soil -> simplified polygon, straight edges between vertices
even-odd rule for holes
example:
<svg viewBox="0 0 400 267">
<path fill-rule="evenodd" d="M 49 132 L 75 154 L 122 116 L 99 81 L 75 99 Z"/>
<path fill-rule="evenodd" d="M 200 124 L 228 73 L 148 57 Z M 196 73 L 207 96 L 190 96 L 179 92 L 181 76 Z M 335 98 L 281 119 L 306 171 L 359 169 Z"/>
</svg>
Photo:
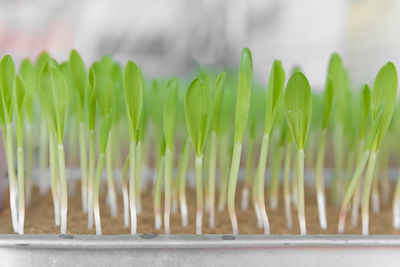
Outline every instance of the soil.
<svg viewBox="0 0 400 267">
<path fill-rule="evenodd" d="M 54 223 L 53 203 L 50 193 L 41 196 L 36 187 L 33 192 L 32 203 L 26 208 L 25 225 L 25 234 L 38 234 L 47 233 L 58 234 L 60 230 Z M 327 209 L 328 229 L 323 231 L 319 225 L 315 194 L 312 188 L 307 188 L 306 193 L 306 208 L 307 234 L 337 234 L 338 208 L 328 205 Z M 87 214 L 82 211 L 80 194 L 77 189 L 76 194 L 69 197 L 68 224 L 68 234 L 95 234 L 95 230 L 87 230 Z M 119 195 L 119 215 L 113 219 L 110 215 L 110 210 L 105 204 L 105 194 L 101 194 L 101 219 L 103 235 L 130 234 L 130 229 L 123 226 L 123 208 L 122 197 Z M 270 224 L 271 234 L 299 234 L 296 210 L 292 209 L 293 229 L 287 230 L 282 195 L 277 210 L 267 209 Z M 392 226 L 392 215 L 390 203 L 382 204 L 379 214 L 370 213 L 370 234 L 400 234 L 400 231 L 395 231 Z M 151 190 L 147 190 L 142 196 L 143 209 L 142 214 L 138 215 L 138 233 L 163 233 L 163 230 L 154 229 L 153 203 L 151 194 Z M 171 234 L 195 234 L 195 193 L 194 189 L 188 189 L 187 194 L 189 210 L 189 227 L 182 227 L 179 212 L 171 216 Z M 257 227 L 256 218 L 252 207 L 245 211 L 240 210 L 238 197 L 236 202 L 239 227 L 239 234 L 263 234 L 263 230 Z M 203 234 L 231 234 L 231 226 L 227 211 L 220 212 L 216 212 L 216 226 L 212 230 L 208 225 L 208 213 L 203 214 Z M 0 234 L 12 234 L 12 230 L 8 196 L 5 196 L 5 208 L 0 214 Z M 361 221 L 357 227 L 353 227 L 348 219 L 345 230 L 345 234 L 361 234 Z M 236 196 L 240 196 L 240 187 Z"/>
</svg>

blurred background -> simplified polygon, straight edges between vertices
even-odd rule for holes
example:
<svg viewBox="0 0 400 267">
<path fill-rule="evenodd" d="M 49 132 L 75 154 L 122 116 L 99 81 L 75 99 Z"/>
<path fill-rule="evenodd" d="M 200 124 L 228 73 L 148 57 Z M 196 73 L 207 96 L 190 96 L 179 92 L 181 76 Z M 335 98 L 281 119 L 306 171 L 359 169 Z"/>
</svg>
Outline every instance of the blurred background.
<svg viewBox="0 0 400 267">
<path fill-rule="evenodd" d="M 108 0 L 71 0 L 67 1 L 57 0 L 0 0 L 0 56 L 11 54 L 17 62 L 26 56 L 34 58 L 43 50 L 48 50 L 57 60 L 66 60 L 71 48 L 77 48 L 88 65 L 107 53 L 123 63 L 130 59 L 134 60 L 144 71 L 147 76 L 187 75 L 198 65 L 204 66 L 217 65 L 236 67 L 240 58 L 241 49 L 247 45 L 253 53 L 255 74 L 260 82 L 266 83 L 267 73 L 274 59 L 281 59 L 288 70 L 299 64 L 315 89 L 321 89 L 324 84 L 328 59 L 333 51 L 339 52 L 343 57 L 355 86 L 365 82 L 372 82 L 378 70 L 386 61 L 391 60 L 400 67 L 400 1 L 396 0 L 244 0 L 152 0 L 140 1 Z"/>
</svg>

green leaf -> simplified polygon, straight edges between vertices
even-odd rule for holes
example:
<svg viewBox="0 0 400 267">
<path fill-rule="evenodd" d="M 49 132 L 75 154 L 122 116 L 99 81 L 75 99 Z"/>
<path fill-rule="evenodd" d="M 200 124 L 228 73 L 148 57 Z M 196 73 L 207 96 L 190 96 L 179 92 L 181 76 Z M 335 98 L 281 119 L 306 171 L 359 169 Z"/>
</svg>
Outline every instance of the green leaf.
<svg viewBox="0 0 400 267">
<path fill-rule="evenodd" d="M 249 112 L 251 99 L 252 79 L 253 74 L 252 59 L 251 53 L 248 48 L 244 48 L 242 53 L 239 70 L 239 80 L 237 96 L 236 101 L 235 120 L 234 143 L 241 143 L 242 141 L 246 126 Z"/>
<path fill-rule="evenodd" d="M 96 82 L 95 87 L 96 95 L 96 99 L 98 103 L 98 108 L 102 116 L 103 116 L 112 110 L 113 98 L 113 82 L 111 76 L 110 69 L 105 61 L 103 62 L 97 62 L 93 64 L 93 68 L 95 72 L 96 76 Z"/>
<path fill-rule="evenodd" d="M 383 116 L 378 129 L 372 148 L 375 152 L 378 150 L 382 140 L 389 126 L 393 113 L 396 102 L 397 96 L 397 85 L 398 87 L 397 71 L 393 63 L 389 62 L 381 68 L 376 77 L 372 91 L 372 106 L 371 104 L 372 122 L 375 118 L 378 110 L 379 105 L 384 105 L 384 111 Z"/>
<path fill-rule="evenodd" d="M 276 109 L 284 87 L 285 81 L 285 72 L 282 66 L 282 62 L 276 59 L 273 63 L 269 78 L 266 102 L 264 134 L 270 134 L 273 126 L 276 115 Z"/>
<path fill-rule="evenodd" d="M 289 80 L 286 89 L 284 98 L 285 112 L 286 117 L 290 131 L 298 149 L 304 148 L 307 136 L 311 118 L 311 91 L 309 83 L 306 77 L 300 72 L 296 72 Z"/>
<path fill-rule="evenodd" d="M 135 136 L 138 129 L 139 121 L 141 113 L 142 107 L 143 91 L 142 76 L 140 71 L 135 62 L 129 61 L 125 67 L 124 76 L 124 89 L 126 105 L 128 117 L 128 121 L 130 130 L 130 137 L 132 141 L 135 140 Z"/>
<path fill-rule="evenodd" d="M 207 84 L 199 79 L 195 79 L 190 85 L 187 91 L 184 104 L 185 115 L 188 132 L 193 144 L 195 152 L 197 156 L 201 156 L 202 154 L 205 142 L 208 132 L 211 120 L 212 110 L 212 97 Z"/>
<path fill-rule="evenodd" d="M 34 97 L 37 93 L 39 80 L 38 81 L 39 76 L 38 69 L 33 65 L 29 59 L 24 59 L 21 63 L 20 67 L 19 72 L 25 82 L 26 89 L 25 104 L 25 113 L 26 111 L 28 121 L 32 122 L 34 110 L 33 111 L 34 103 Z"/>
<path fill-rule="evenodd" d="M 223 103 L 224 96 L 224 92 L 226 77 L 226 72 L 223 72 L 218 75 L 215 85 L 215 90 L 213 98 L 213 129 L 215 132 L 219 132 L 221 116 L 221 111 Z"/>
<path fill-rule="evenodd" d="M 360 126 L 359 131 L 360 139 L 364 139 L 366 138 L 366 134 L 369 121 L 370 112 L 371 106 L 371 94 L 369 86 L 365 84 L 362 89 L 362 93 L 360 107 Z"/>
<path fill-rule="evenodd" d="M 70 53 L 69 59 L 69 63 L 71 75 L 72 77 L 72 81 L 78 93 L 81 110 L 83 110 L 83 109 L 85 105 L 86 89 L 87 83 L 87 76 L 85 67 L 83 61 L 81 57 L 77 51 L 73 49 Z"/>
<path fill-rule="evenodd" d="M 329 120 L 332 104 L 334 95 L 333 84 L 332 78 L 328 76 L 326 80 L 326 83 L 325 88 L 323 94 L 323 98 L 322 117 L 322 129 L 323 129 L 327 128 Z"/>
<path fill-rule="evenodd" d="M 100 128 L 99 139 L 99 153 L 101 154 L 105 154 L 106 151 L 109 134 L 111 127 L 112 123 L 112 119 L 111 112 L 108 112 L 104 117 L 101 124 Z"/>
<path fill-rule="evenodd" d="M 88 98 L 88 115 L 89 129 L 94 131 L 95 127 L 96 109 L 96 89 L 95 91 L 96 85 L 96 76 L 95 72 L 93 68 L 89 68 L 88 81 L 89 85 Z"/>
<path fill-rule="evenodd" d="M 42 104 L 47 115 L 46 116 L 51 127 L 54 127 L 59 144 L 63 142 L 64 132 L 65 127 L 68 108 L 68 91 L 65 80 L 61 72 L 57 69 L 51 66 L 50 67 L 50 63 L 46 63 L 41 71 L 40 76 L 40 93 Z"/>
<path fill-rule="evenodd" d="M 174 140 L 175 119 L 176 117 L 177 100 L 178 78 L 174 77 L 168 82 L 167 89 L 166 99 L 164 103 L 163 116 L 163 128 L 166 145 L 167 148 L 171 149 L 173 148 Z"/>
<path fill-rule="evenodd" d="M 373 145 L 373 143 L 379 130 L 383 117 L 384 113 L 384 104 L 381 104 L 377 110 L 373 121 L 366 140 L 365 147 L 366 150 L 371 150 Z"/>
<path fill-rule="evenodd" d="M 7 124 L 12 123 L 13 111 L 13 103 L 12 99 L 14 87 L 15 75 L 15 66 L 12 58 L 9 54 L 3 57 L 0 63 L 0 81 L 1 97 L 3 108 L 2 113 L 3 111 L 4 120 Z"/>
<path fill-rule="evenodd" d="M 14 95 L 13 100 L 14 98 L 15 115 L 16 135 L 17 139 L 17 143 L 19 147 L 23 147 L 24 125 L 24 108 L 26 91 L 26 87 L 21 75 L 17 75 L 15 85 Z"/>
</svg>

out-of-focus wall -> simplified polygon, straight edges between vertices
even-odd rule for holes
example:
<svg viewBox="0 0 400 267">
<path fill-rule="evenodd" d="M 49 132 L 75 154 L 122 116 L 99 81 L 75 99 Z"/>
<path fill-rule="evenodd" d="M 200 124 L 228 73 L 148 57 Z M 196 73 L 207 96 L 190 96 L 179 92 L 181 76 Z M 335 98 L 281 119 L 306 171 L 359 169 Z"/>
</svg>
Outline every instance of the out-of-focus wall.
<svg viewBox="0 0 400 267">
<path fill-rule="evenodd" d="M 49 50 L 58 60 L 65 60 L 71 48 L 77 48 L 88 63 L 99 58 L 102 54 L 109 54 L 122 62 L 131 59 L 135 60 L 148 76 L 186 75 L 197 65 L 220 65 L 236 67 L 240 58 L 240 50 L 247 45 L 253 52 L 255 74 L 264 84 L 273 59 L 281 59 L 289 74 L 294 65 L 300 64 L 315 89 L 321 89 L 324 85 L 328 59 L 334 51 L 341 53 L 355 83 L 370 82 L 374 77 L 379 67 L 387 60 L 399 61 L 400 39 L 398 32 L 400 25 L 400 0 L 309 0 L 305 1 L 291 0 L 207 0 L 196 1 L 176 0 L 154 0 L 138 1 L 118 0 L 88 1 L 76 0 L 65 1 L 59 0 L 0 0 L 0 56 L 10 52 L 18 61 L 26 56 L 34 57 L 43 49 Z"/>
</svg>

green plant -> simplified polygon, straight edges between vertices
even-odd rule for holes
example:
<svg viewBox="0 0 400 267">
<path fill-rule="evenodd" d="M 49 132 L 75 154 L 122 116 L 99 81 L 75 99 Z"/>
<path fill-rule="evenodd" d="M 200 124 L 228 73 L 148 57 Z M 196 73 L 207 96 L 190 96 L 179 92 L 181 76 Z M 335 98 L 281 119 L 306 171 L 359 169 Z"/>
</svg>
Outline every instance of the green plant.
<svg viewBox="0 0 400 267">
<path fill-rule="evenodd" d="M 212 98 L 207 84 L 199 79 L 195 79 L 190 85 L 186 94 L 184 105 L 185 115 L 188 133 L 192 142 L 196 156 L 195 164 L 196 180 L 196 203 L 197 207 L 196 216 L 196 233 L 201 235 L 202 231 L 203 201 L 203 150 L 210 125 L 212 113 Z"/>
<path fill-rule="evenodd" d="M 131 221 L 131 234 L 136 234 L 137 227 L 136 208 L 135 185 L 136 142 L 140 116 L 142 108 L 142 98 L 143 94 L 142 89 L 142 77 L 139 69 L 135 63 L 130 60 L 125 67 L 124 76 L 124 93 L 125 97 L 128 120 L 130 141 L 129 150 L 130 171 L 129 176 L 129 198 Z"/>
<path fill-rule="evenodd" d="M 235 209 L 235 197 L 240 161 L 242 146 L 242 142 L 248 117 L 250 106 L 253 72 L 252 59 L 250 50 L 246 47 L 242 52 L 239 70 L 239 74 L 238 89 L 236 101 L 235 119 L 234 140 L 234 148 L 232 158 L 232 162 L 229 176 L 228 191 L 228 209 L 229 215 L 232 225 L 233 234 L 238 234 L 238 227 Z"/>
<path fill-rule="evenodd" d="M 287 84 L 284 98 L 285 108 L 285 114 L 291 134 L 297 148 L 298 173 L 297 192 L 297 203 L 298 217 L 300 228 L 300 233 L 305 236 L 306 232 L 305 209 L 304 204 L 304 148 L 305 146 L 311 118 L 311 90 L 307 78 L 300 71 L 291 76 Z"/>
</svg>

